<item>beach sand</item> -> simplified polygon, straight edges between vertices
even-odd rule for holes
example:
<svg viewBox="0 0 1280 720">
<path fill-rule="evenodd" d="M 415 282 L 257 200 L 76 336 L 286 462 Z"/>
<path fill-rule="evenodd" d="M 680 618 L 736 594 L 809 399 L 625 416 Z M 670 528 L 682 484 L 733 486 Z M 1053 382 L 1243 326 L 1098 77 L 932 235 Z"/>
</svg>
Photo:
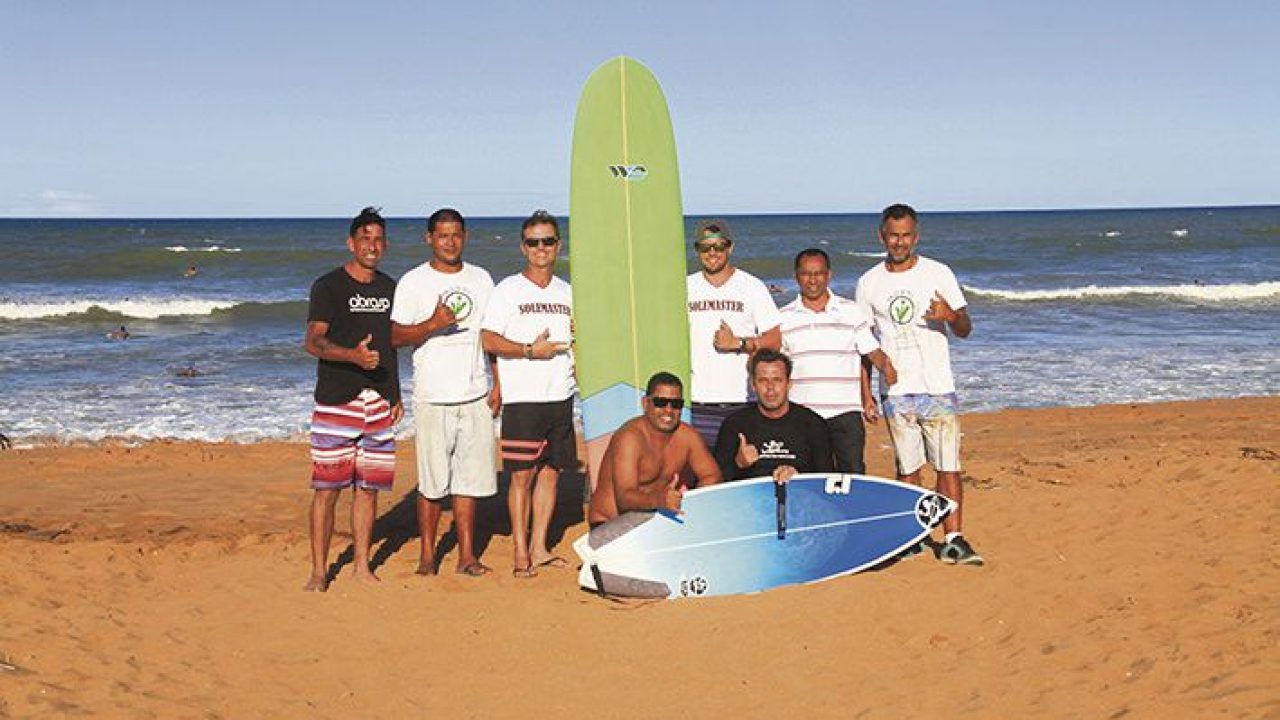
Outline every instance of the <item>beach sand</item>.
<svg viewBox="0 0 1280 720">
<path fill-rule="evenodd" d="M 1071 409 L 1013 410 L 965 417 L 966 533 L 989 561 L 983 568 L 946 566 L 925 555 L 875 572 L 750 596 L 642 603 L 606 601 L 576 589 L 574 570 L 546 569 L 534 580 L 513 579 L 503 500 L 485 501 L 480 514 L 497 532 L 480 538 L 493 575 L 477 579 L 455 575 L 452 549 L 438 578 L 415 577 L 412 443 L 403 443 L 395 491 L 382 497 L 375 548 L 382 584 L 358 587 L 345 566 L 327 594 L 301 593 L 308 571 L 306 446 L 286 443 L 239 445 L 168 442 L 0 451 L 0 717 L 326 718 L 331 717 L 615 717 L 1280 718 L 1280 492 L 1280 397 Z M 581 479 L 562 484 L 560 554 L 582 532 Z M 876 427 L 868 446 L 870 472 L 889 475 L 892 466 L 882 427 Z M 334 556 L 350 543 L 343 499 Z"/>
</svg>

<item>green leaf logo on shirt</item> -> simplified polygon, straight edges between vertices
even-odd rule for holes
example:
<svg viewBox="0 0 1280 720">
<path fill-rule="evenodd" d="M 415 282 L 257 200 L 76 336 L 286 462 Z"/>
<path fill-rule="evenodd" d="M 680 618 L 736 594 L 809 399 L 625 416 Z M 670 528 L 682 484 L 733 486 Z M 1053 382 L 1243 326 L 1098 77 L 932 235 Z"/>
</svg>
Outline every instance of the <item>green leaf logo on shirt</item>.
<svg viewBox="0 0 1280 720">
<path fill-rule="evenodd" d="M 913 321 L 915 314 L 915 310 L 914 303 L 910 297 L 906 295 L 902 295 L 894 298 L 890 301 L 889 308 L 890 315 L 893 322 L 899 325 L 906 325 Z"/>
<path fill-rule="evenodd" d="M 464 290 L 452 290 L 445 294 L 443 301 L 444 305 L 450 309 L 455 315 L 456 321 L 461 322 L 469 317 L 474 307 L 473 299 Z"/>
</svg>

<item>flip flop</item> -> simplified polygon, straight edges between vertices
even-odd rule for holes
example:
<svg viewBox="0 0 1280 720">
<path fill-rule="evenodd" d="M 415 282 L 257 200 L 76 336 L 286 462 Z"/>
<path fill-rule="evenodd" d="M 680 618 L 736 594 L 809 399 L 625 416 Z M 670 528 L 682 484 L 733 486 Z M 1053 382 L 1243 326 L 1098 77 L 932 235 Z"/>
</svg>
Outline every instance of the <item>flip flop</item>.
<svg viewBox="0 0 1280 720">
<path fill-rule="evenodd" d="M 456 569 L 456 574 L 466 575 L 472 577 L 480 577 L 490 573 L 491 569 L 481 563 L 477 560 Z"/>
<path fill-rule="evenodd" d="M 544 567 L 560 569 L 567 569 L 569 565 L 568 561 L 561 557 L 552 555 L 553 556 L 536 564 L 537 567 Z"/>
<path fill-rule="evenodd" d="M 537 571 L 531 564 L 525 567 L 517 567 L 512 570 L 513 577 L 519 579 L 529 579 L 537 576 Z"/>
</svg>

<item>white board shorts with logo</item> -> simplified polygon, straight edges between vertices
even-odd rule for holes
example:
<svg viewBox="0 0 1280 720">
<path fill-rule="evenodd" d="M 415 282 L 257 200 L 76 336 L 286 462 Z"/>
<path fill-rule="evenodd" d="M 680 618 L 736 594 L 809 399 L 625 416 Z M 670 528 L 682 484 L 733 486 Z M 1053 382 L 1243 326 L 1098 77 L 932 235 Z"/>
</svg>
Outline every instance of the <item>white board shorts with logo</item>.
<svg viewBox="0 0 1280 720">
<path fill-rule="evenodd" d="M 431 500 L 438 500 L 448 495 L 487 497 L 497 494 L 497 480 L 495 462 L 496 443 L 494 419 L 486 401 L 487 394 L 473 401 L 455 404 L 436 404 L 421 402 L 415 403 L 415 421 L 419 493 Z"/>
<path fill-rule="evenodd" d="M 958 399 L 954 393 L 942 395 L 912 394 L 883 398 L 883 408 L 891 441 L 894 447 L 899 475 L 908 475 L 920 469 L 928 461 L 938 472 L 957 472 L 961 471 L 960 456 L 960 428 L 958 416 Z"/>
</svg>

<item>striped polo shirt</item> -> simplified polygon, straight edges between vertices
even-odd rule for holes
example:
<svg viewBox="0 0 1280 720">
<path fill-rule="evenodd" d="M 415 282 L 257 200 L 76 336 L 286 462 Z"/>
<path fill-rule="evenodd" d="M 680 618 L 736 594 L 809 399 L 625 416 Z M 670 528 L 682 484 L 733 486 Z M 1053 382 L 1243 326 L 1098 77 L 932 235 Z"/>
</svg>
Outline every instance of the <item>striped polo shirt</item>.
<svg viewBox="0 0 1280 720">
<path fill-rule="evenodd" d="M 862 410 L 860 385 L 861 356 L 880 348 L 871 330 L 871 319 L 858 304 L 828 291 L 827 303 L 822 311 L 815 311 L 806 307 L 801 296 L 781 309 L 782 350 L 793 360 L 792 385 L 788 400 L 810 408 L 826 419 L 849 412 Z"/>
</svg>

